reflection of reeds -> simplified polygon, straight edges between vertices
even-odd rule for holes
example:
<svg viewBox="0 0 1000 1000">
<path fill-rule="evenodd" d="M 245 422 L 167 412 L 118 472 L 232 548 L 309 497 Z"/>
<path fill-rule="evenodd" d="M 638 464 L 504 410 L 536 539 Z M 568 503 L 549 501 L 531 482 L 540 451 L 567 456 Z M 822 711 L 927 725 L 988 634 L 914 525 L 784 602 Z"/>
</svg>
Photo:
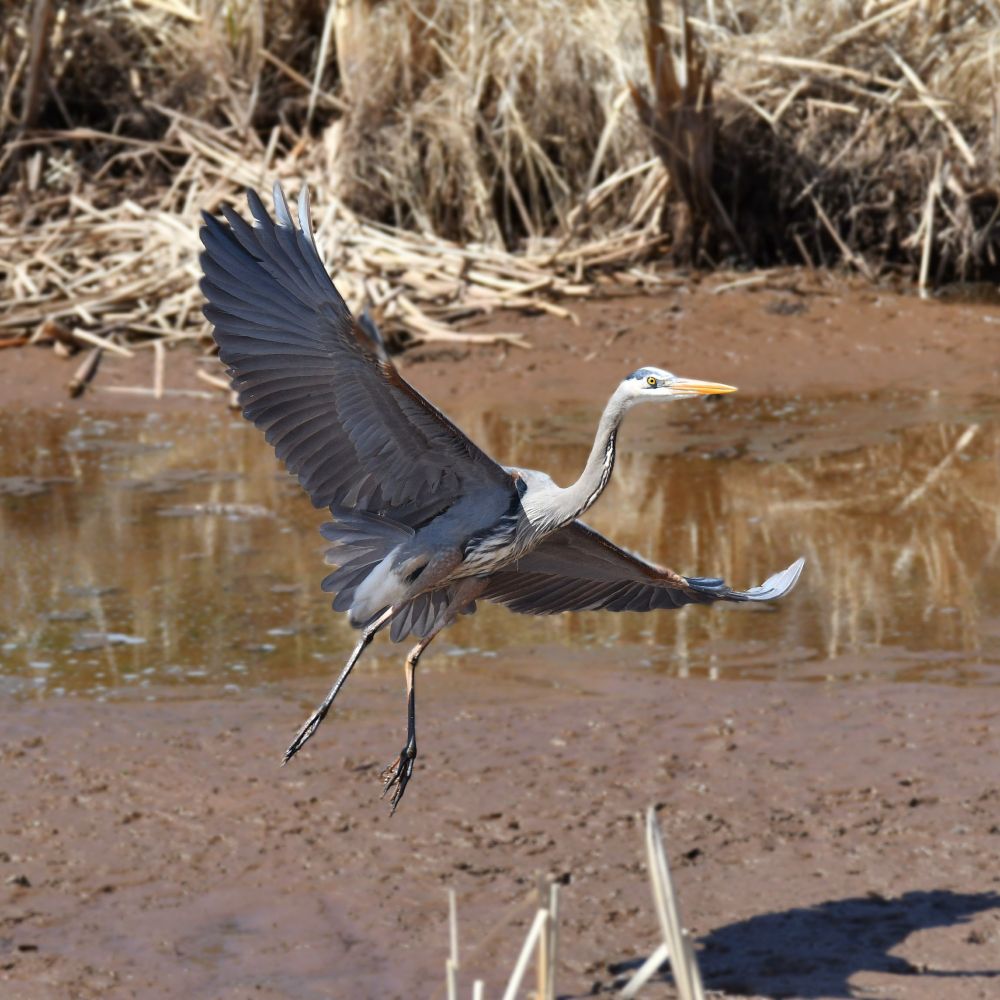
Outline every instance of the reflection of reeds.
<svg viewBox="0 0 1000 1000">
<path fill-rule="evenodd" d="M 111 672 L 155 666 L 157 680 L 164 680 L 163 669 L 172 665 L 204 668 L 215 681 L 225 679 L 222 668 L 237 661 L 260 662 L 261 654 L 245 648 L 268 641 L 267 630 L 294 624 L 298 632 L 281 640 L 295 660 L 308 662 L 313 652 L 348 639 L 349 629 L 317 592 L 323 570 L 321 541 L 314 529 L 321 519 L 275 465 L 270 450 L 240 423 L 219 417 L 171 434 L 155 423 L 125 418 L 113 425 L 85 421 L 74 430 L 66 421 L 36 417 L 31 420 L 7 419 L 3 429 L 8 461 L 20 460 L 19 471 L 36 475 L 73 472 L 77 485 L 59 486 L 27 503 L 18 501 L 0 506 L 0 546 L 12 555 L 3 585 L 3 632 L 27 651 L 54 651 L 64 658 L 73 633 L 82 628 L 123 631 L 146 638 L 145 647 L 102 649 L 97 654 Z M 157 511 L 177 505 L 179 495 L 218 513 L 164 518 Z M 83 626 L 48 622 L 45 613 L 68 608 L 86 610 L 92 616 Z M 69 585 L 96 588 L 91 597 L 73 597 L 64 591 Z M 233 517 L 235 510 L 274 512 L 275 518 Z M 75 682 L 90 683 L 91 670 L 80 670 Z"/>
<path fill-rule="evenodd" d="M 877 647 L 893 648 L 906 669 L 920 669 L 922 650 L 949 652 L 973 662 L 984 644 L 983 620 L 996 612 L 996 553 L 1000 547 L 997 426 L 983 422 L 977 431 L 946 424 L 900 430 L 893 438 L 863 448 L 781 462 L 719 461 L 625 450 L 609 489 L 587 520 L 625 546 L 689 575 L 718 573 L 736 586 L 750 586 L 802 553 L 810 560 L 799 588 L 771 614 L 728 608 L 645 615 L 579 614 L 537 620 L 485 604 L 449 631 L 450 643 L 497 650 L 518 642 L 645 646 L 653 663 L 683 673 L 729 664 L 761 672 Z M 7 664 L 64 648 L 74 632 L 86 628 L 144 636 L 147 646 L 108 648 L 94 653 L 110 671 L 175 665 L 204 666 L 216 680 L 226 664 L 246 661 L 256 672 L 316 671 L 351 641 L 350 629 L 319 592 L 323 545 L 315 529 L 325 516 L 313 510 L 258 436 L 233 417 L 177 423 L 124 419 L 114 425 L 10 416 L 3 418 L 4 475 L 73 476 L 78 484 L 56 485 L 40 496 L 0 498 L 0 548 L 5 554 L 0 629 L 23 650 Z M 547 470 L 563 484 L 579 473 L 588 449 L 583 431 L 555 428 L 546 440 L 577 443 L 539 443 L 535 421 L 490 415 L 457 417 L 498 458 Z M 244 646 L 269 642 L 268 629 L 292 625 L 298 631 L 277 641 L 283 653 L 271 659 Z M 93 617 L 83 625 L 47 621 L 44 612 L 85 608 Z M 74 599 L 62 591 L 69 584 L 117 590 Z M 189 517 L 160 517 L 161 508 L 198 505 Z M 256 508 L 275 514 L 266 518 L 226 516 Z M 589 427 L 592 420 L 573 416 L 573 428 Z"/>
<path fill-rule="evenodd" d="M 796 594 L 773 615 L 725 610 L 644 616 L 587 614 L 549 619 L 530 632 L 538 641 L 554 632 L 569 640 L 589 636 L 607 641 L 642 642 L 651 638 L 681 672 L 691 662 L 705 668 L 708 652 L 736 640 L 749 649 L 761 645 L 762 666 L 883 646 L 954 650 L 974 655 L 981 645 L 980 622 L 989 590 L 990 554 L 1000 543 L 996 501 L 998 432 L 994 425 L 983 425 L 976 435 L 961 427 L 936 425 L 900 431 L 894 438 L 859 449 L 782 462 L 718 461 L 627 452 L 620 457 L 609 490 L 587 519 L 619 543 L 688 575 L 719 574 L 738 587 L 756 583 L 800 553 L 808 556 L 808 570 Z M 528 445 L 528 434 L 506 424 L 489 432 L 516 450 L 504 457 L 553 472 L 557 481 L 568 481 L 583 465 L 587 446 Z M 503 619 L 489 624 L 497 642 L 512 627 Z"/>
</svg>

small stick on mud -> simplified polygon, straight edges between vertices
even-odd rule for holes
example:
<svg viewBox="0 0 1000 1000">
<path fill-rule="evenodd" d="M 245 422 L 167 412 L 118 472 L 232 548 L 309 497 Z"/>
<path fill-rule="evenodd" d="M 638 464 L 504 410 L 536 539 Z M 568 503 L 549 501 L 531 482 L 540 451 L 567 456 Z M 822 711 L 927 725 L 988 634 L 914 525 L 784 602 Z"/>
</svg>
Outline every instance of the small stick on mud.
<svg viewBox="0 0 1000 1000">
<path fill-rule="evenodd" d="M 226 392 L 231 392 L 231 387 L 228 381 L 219 376 L 215 376 L 201 369 L 197 369 L 195 373 L 196 377 L 202 381 L 216 388 Z"/>
<path fill-rule="evenodd" d="M 67 384 L 67 389 L 71 398 L 76 398 L 82 395 L 96 374 L 103 354 L 103 348 L 95 348 L 88 353 Z"/>
<path fill-rule="evenodd" d="M 232 389 L 228 381 L 218 376 L 215 376 L 201 369 L 196 369 L 195 376 L 202 381 L 222 391 L 226 392 L 228 397 L 227 404 L 231 409 L 239 409 L 239 400 L 238 393 Z"/>
<path fill-rule="evenodd" d="M 153 385 L 154 395 L 156 399 L 162 399 L 164 388 L 165 349 L 162 340 L 156 340 L 154 343 L 154 376 Z"/>
<path fill-rule="evenodd" d="M 937 155 L 934 174 L 929 186 L 925 206 L 923 222 L 924 235 L 918 284 L 919 293 L 921 298 L 925 299 L 929 297 L 928 286 L 928 278 L 933 242 L 935 203 L 940 194 L 941 186 L 940 182 L 941 176 L 942 156 L 940 150 Z"/>
<path fill-rule="evenodd" d="M 727 282 L 716 287 L 711 290 L 711 295 L 718 295 L 724 292 L 762 283 L 768 281 L 768 275 L 764 274 L 749 277 Z"/>
<path fill-rule="evenodd" d="M 98 386 L 94 387 L 104 392 L 129 395 L 144 396 L 156 399 L 155 389 L 144 386 Z M 212 393 L 191 389 L 164 389 L 161 396 L 170 396 L 190 398 L 209 399 L 214 398 Z"/>
</svg>

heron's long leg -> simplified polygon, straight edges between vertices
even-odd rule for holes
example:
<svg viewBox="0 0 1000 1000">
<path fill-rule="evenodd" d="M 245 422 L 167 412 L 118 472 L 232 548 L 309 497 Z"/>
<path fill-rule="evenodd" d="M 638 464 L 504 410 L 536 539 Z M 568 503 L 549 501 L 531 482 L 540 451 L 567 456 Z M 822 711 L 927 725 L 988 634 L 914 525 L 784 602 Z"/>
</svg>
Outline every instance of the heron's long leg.
<svg viewBox="0 0 1000 1000">
<path fill-rule="evenodd" d="M 390 608 L 364 628 L 359 640 L 341 673 L 323 701 L 302 727 L 285 752 L 282 763 L 287 763 L 313 735 L 324 719 L 337 695 L 364 651 L 377 633 L 391 619 L 394 609 Z"/>
<path fill-rule="evenodd" d="M 417 751 L 415 725 L 415 672 L 420 656 L 438 633 L 439 628 L 417 643 L 408 654 L 405 663 L 405 671 L 407 694 L 407 741 L 396 760 L 381 773 L 384 783 L 383 797 L 393 788 L 390 815 L 394 814 L 412 774 Z"/>
</svg>

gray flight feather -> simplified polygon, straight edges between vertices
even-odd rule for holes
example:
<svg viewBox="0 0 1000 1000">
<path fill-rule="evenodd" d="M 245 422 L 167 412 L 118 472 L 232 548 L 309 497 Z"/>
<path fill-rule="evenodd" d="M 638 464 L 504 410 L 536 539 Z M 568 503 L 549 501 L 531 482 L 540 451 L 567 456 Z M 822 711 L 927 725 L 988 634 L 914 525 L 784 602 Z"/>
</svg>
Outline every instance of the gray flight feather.
<svg viewBox="0 0 1000 1000">
<path fill-rule="evenodd" d="M 403 380 L 382 349 L 356 323 L 325 270 L 312 235 L 308 198 L 304 188 L 298 203 L 298 228 L 279 184 L 274 189 L 276 224 L 252 189 L 247 195 L 253 221 L 252 227 L 227 205 L 222 211 L 228 226 L 205 213 L 202 231 L 205 308 L 245 416 L 262 429 L 289 470 L 296 475 L 316 506 L 352 507 L 390 516 L 402 525 L 415 524 L 450 506 L 456 498 L 480 491 L 511 493 L 511 479 L 446 417 Z"/>
</svg>

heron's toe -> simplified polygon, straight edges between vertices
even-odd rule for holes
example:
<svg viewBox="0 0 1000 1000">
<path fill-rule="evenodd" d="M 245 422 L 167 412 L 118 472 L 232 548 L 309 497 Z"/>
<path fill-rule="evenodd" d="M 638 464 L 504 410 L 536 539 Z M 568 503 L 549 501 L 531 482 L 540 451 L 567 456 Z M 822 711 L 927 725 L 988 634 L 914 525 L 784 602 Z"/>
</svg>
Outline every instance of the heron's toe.
<svg viewBox="0 0 1000 1000">
<path fill-rule="evenodd" d="M 400 753 L 398 757 L 382 771 L 381 776 L 384 786 L 382 794 L 382 798 L 392 790 L 390 815 L 394 814 L 398 805 L 402 798 L 408 783 L 413 774 L 415 758 L 417 754 L 415 741 L 407 744 Z"/>
</svg>

